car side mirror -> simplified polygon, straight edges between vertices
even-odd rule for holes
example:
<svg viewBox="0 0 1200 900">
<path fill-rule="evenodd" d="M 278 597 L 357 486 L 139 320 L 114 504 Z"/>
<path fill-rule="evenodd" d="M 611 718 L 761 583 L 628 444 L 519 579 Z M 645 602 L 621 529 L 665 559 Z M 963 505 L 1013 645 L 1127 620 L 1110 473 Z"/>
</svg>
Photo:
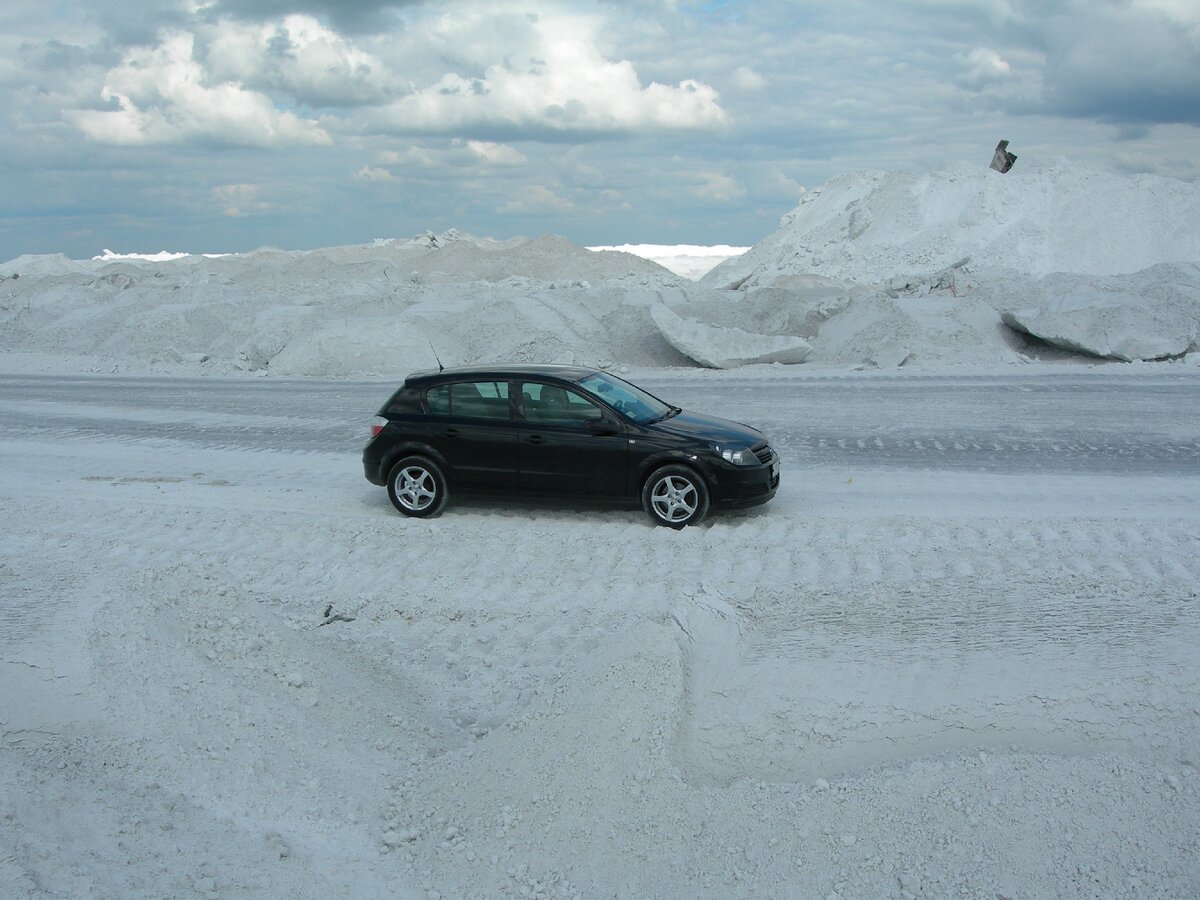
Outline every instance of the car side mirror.
<svg viewBox="0 0 1200 900">
<path fill-rule="evenodd" d="M 590 418 L 584 421 L 584 426 L 586 430 L 598 436 L 612 435 L 618 433 L 617 422 L 602 413 L 601 415 Z"/>
</svg>

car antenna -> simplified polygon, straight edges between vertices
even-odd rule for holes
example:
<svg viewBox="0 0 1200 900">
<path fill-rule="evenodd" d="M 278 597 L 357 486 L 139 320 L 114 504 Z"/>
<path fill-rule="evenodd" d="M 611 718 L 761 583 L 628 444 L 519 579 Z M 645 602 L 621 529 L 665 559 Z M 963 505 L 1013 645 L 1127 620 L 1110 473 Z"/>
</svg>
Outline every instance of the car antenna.
<svg viewBox="0 0 1200 900">
<path fill-rule="evenodd" d="M 439 373 L 444 372 L 444 366 L 443 366 L 431 340 L 429 342 L 432 351 L 438 364 L 439 369 Z"/>
</svg>

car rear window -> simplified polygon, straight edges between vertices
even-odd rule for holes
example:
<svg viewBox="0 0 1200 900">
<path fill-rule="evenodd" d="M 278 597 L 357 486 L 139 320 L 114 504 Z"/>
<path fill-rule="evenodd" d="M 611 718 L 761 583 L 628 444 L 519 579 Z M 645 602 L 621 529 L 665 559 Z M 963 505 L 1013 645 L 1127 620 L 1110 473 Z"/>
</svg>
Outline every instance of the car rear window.
<svg viewBox="0 0 1200 900">
<path fill-rule="evenodd" d="M 508 383 L 501 381 L 470 381 L 445 384 L 430 388 L 426 393 L 426 403 L 430 414 L 461 417 L 508 419 L 510 415 L 508 396 Z"/>
</svg>

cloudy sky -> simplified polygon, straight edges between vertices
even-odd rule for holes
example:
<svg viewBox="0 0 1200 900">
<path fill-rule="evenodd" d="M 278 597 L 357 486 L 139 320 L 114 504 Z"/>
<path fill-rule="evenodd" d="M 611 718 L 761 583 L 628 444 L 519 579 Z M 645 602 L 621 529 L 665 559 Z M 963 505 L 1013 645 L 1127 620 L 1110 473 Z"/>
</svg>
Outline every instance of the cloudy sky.
<svg viewBox="0 0 1200 900">
<path fill-rule="evenodd" d="M 926 171 L 953 160 L 987 165 L 997 139 L 1009 139 L 1021 165 L 1058 158 L 1193 180 L 1200 174 L 1200 0 L 888 0 L 508 2 L 380 0 L 3 0 L 0 17 L 0 261 L 24 253 L 63 252 L 77 258 L 113 251 L 240 251 L 266 245 L 302 249 L 456 228 L 496 238 L 556 232 L 584 245 L 635 242 L 751 244 L 770 233 L 807 187 L 861 168 Z"/>
</svg>

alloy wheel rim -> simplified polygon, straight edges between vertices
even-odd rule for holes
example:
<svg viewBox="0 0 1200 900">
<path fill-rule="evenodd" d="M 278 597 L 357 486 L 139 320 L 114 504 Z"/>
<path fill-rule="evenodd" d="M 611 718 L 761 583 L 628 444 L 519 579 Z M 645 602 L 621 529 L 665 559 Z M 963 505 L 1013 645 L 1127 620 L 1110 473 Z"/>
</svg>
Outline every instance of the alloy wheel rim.
<svg viewBox="0 0 1200 900">
<path fill-rule="evenodd" d="M 655 485 L 651 494 L 651 504 L 658 516 L 665 521 L 672 523 L 684 521 L 694 514 L 698 504 L 698 497 L 695 485 L 689 480 L 681 476 L 672 475 L 660 479 Z"/>
<path fill-rule="evenodd" d="M 412 466 L 404 469 L 397 475 L 395 482 L 395 494 L 402 505 L 407 509 L 414 511 L 420 511 L 430 507 L 436 496 L 436 484 L 431 473 L 424 468 Z"/>
</svg>

